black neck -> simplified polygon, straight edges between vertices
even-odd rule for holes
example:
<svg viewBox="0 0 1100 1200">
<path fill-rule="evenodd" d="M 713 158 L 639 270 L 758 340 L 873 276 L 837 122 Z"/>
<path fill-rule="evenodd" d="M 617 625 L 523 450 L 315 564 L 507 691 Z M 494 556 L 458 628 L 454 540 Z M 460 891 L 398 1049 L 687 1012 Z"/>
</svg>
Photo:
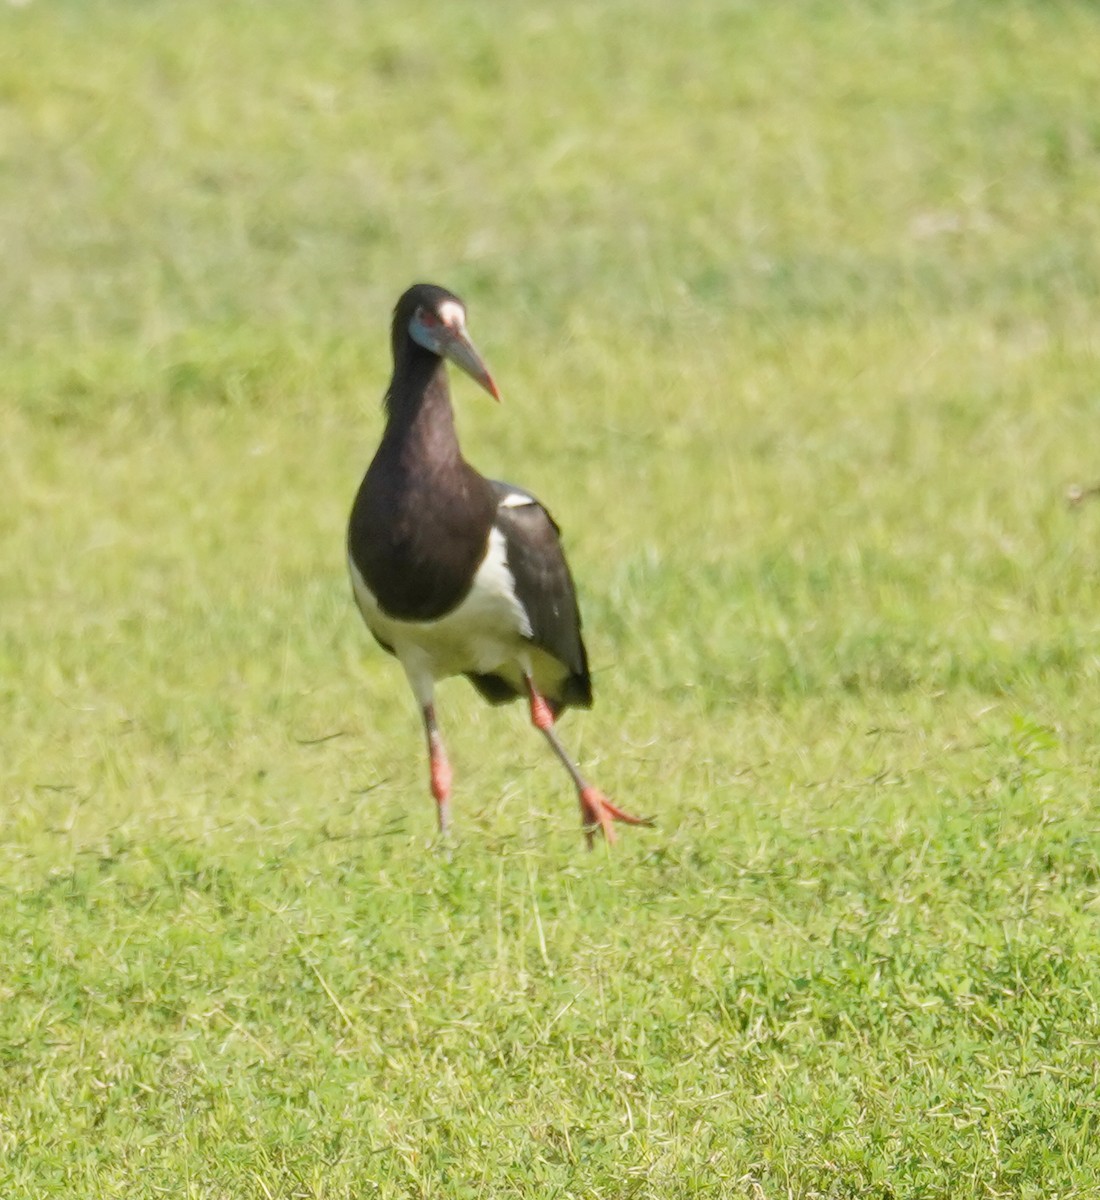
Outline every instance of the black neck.
<svg viewBox="0 0 1100 1200">
<path fill-rule="evenodd" d="M 431 621 L 450 611 L 467 594 L 484 555 L 497 504 L 494 490 L 462 457 L 458 442 L 444 361 L 409 341 L 400 345 L 385 402 L 387 421 L 381 443 L 357 495 L 349 525 L 349 550 L 369 590 L 386 613 L 404 620 Z"/>
<path fill-rule="evenodd" d="M 445 363 L 440 357 L 407 339 L 397 358 L 393 375 L 384 400 L 387 416 L 385 440 L 403 442 L 422 439 L 429 442 L 435 456 L 451 455 L 458 456 L 459 449 Z"/>
</svg>

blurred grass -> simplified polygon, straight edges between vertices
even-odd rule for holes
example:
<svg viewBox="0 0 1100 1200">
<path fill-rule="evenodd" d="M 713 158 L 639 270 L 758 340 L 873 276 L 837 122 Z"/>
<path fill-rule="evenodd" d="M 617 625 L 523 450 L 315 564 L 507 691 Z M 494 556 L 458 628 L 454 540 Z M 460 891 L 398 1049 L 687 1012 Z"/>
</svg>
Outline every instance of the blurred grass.
<svg viewBox="0 0 1100 1200">
<path fill-rule="evenodd" d="M 7 501 L 0 509 L 0 907 L 8 934 L 0 961 L 0 1174 L 6 1194 L 116 1196 L 1090 1196 L 1096 1194 L 1097 900 L 1097 506 L 1065 507 L 1066 486 L 1096 481 L 1100 18 L 1088 4 L 619 4 L 404 5 L 37 2 L 0 9 L 0 463 Z M 456 287 L 506 397 L 500 409 L 456 385 L 464 446 L 477 466 L 538 491 L 564 525 L 587 619 L 598 706 L 563 730 L 602 787 L 660 822 L 589 860 L 580 853 L 574 800 L 519 714 L 485 711 L 461 685 L 442 689 L 462 841 L 449 862 L 433 852 L 419 732 L 399 671 L 369 644 L 350 603 L 341 554 L 345 511 L 379 432 L 391 303 L 415 277 Z"/>
</svg>

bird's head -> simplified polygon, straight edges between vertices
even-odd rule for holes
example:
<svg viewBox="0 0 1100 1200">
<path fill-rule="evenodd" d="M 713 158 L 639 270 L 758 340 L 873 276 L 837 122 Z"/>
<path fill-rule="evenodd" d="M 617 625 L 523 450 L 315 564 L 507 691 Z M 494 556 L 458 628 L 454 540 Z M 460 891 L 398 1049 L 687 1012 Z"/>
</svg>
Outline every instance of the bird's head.
<svg viewBox="0 0 1100 1200">
<path fill-rule="evenodd" d="M 466 309 L 461 299 L 446 289 L 433 284 L 415 284 L 404 293 L 395 308 L 393 326 L 393 342 L 395 361 L 399 358 L 406 339 L 437 356 L 450 361 L 460 368 L 496 399 L 500 399 L 499 393 L 486 365 L 470 339 L 466 329 Z"/>
</svg>

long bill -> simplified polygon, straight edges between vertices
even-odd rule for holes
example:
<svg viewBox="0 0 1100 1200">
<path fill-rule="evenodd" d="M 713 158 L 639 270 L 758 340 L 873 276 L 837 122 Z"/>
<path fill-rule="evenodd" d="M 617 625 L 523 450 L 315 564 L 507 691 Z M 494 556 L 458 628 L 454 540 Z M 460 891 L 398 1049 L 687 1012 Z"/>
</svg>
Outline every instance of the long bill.
<svg viewBox="0 0 1100 1200">
<path fill-rule="evenodd" d="M 498 389 L 483 359 L 464 330 L 449 330 L 442 340 L 441 350 L 444 356 L 468 375 L 499 402 L 500 396 Z"/>
</svg>

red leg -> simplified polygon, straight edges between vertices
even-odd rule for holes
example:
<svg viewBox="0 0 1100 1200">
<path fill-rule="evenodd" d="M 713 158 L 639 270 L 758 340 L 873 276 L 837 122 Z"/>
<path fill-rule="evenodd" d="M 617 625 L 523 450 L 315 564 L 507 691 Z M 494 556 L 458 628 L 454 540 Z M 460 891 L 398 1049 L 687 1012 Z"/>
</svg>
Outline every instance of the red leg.
<svg viewBox="0 0 1100 1200">
<path fill-rule="evenodd" d="M 647 819 L 633 816 L 612 803 L 601 791 L 588 783 L 564 748 L 554 729 L 554 713 L 549 703 L 537 690 L 530 676 L 524 676 L 529 696 L 531 721 L 547 739 L 556 755 L 569 773 L 577 789 L 587 844 L 591 849 L 596 829 L 600 830 L 608 843 L 613 843 L 615 839 L 613 821 L 636 825 L 649 824 Z"/>
<path fill-rule="evenodd" d="M 545 733 L 552 728 L 555 722 L 555 716 L 549 704 L 543 696 L 536 690 L 530 677 L 526 677 L 526 682 L 529 694 L 531 719 L 536 728 Z"/>
<path fill-rule="evenodd" d="M 429 751 L 431 791 L 436 802 L 440 834 L 446 834 L 450 824 L 450 795 L 452 780 L 452 771 L 435 718 L 434 707 L 431 703 L 424 707 L 422 713 Z"/>
</svg>

